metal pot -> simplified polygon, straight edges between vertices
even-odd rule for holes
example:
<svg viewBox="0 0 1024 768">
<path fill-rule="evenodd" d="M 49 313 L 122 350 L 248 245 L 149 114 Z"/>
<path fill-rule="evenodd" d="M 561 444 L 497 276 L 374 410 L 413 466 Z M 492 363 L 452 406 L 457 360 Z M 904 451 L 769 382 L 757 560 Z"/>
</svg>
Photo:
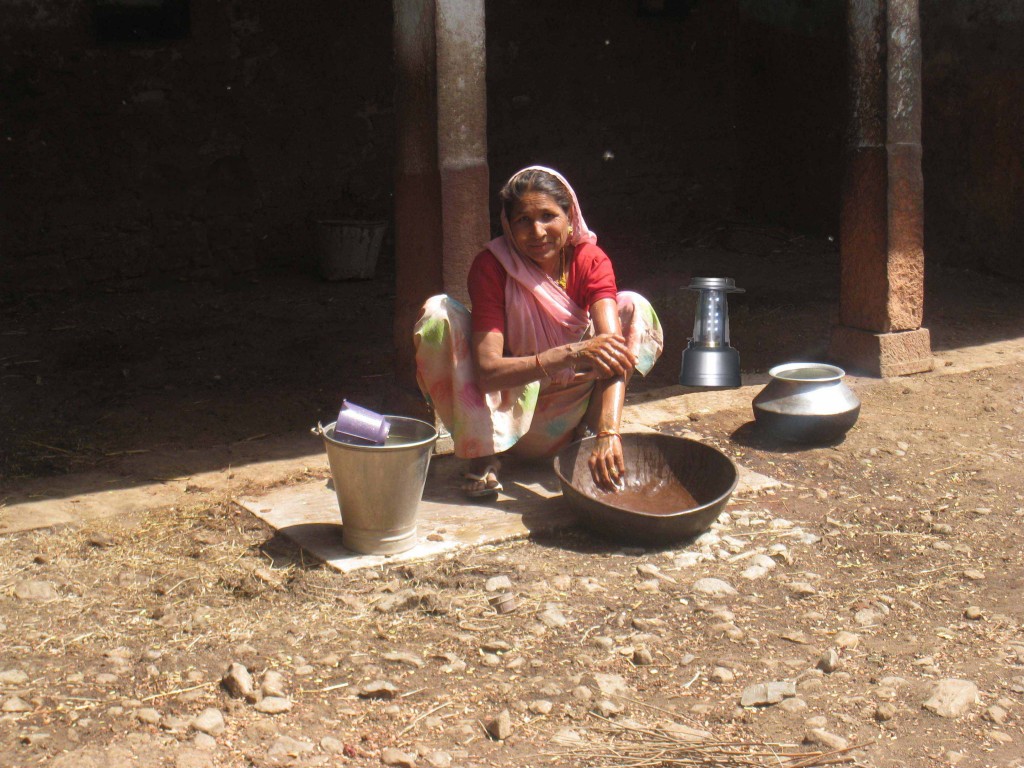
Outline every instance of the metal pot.
<svg viewBox="0 0 1024 768">
<path fill-rule="evenodd" d="M 846 372 L 839 367 L 822 363 L 796 362 L 773 367 L 769 372 L 771 380 L 755 397 L 752 404 L 755 418 L 759 428 L 780 439 L 799 443 L 829 443 L 840 439 L 854 424 L 859 416 L 860 401 L 843 380 Z"/>
</svg>

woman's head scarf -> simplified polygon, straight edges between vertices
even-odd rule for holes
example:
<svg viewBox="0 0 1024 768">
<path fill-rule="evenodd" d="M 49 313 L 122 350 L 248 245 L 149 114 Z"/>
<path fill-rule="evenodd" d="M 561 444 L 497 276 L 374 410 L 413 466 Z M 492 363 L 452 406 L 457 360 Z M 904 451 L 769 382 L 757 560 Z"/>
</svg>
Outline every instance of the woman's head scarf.
<svg viewBox="0 0 1024 768">
<path fill-rule="evenodd" d="M 572 234 L 568 242 L 574 246 L 584 243 L 597 244 L 597 235 L 588 228 L 583 217 L 575 191 L 565 178 L 556 170 L 542 166 L 529 166 L 518 171 L 512 175 L 507 183 L 511 183 L 519 176 L 529 171 L 541 171 L 550 175 L 559 181 L 568 193 L 571 201 L 571 210 L 567 212 L 572 229 Z M 518 253 L 511 233 L 510 225 L 502 205 L 501 216 L 501 226 L 510 250 Z"/>
</svg>

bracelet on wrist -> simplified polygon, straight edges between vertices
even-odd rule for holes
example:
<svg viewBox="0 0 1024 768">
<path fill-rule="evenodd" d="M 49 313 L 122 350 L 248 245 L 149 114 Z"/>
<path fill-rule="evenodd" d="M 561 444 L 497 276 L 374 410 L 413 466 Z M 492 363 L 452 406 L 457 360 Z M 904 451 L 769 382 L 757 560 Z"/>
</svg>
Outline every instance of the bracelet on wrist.
<svg viewBox="0 0 1024 768">
<path fill-rule="evenodd" d="M 618 437 L 621 441 L 621 434 L 616 430 L 600 430 L 596 435 L 597 438 L 608 437 Z"/>
<path fill-rule="evenodd" d="M 541 372 L 544 377 L 550 380 L 551 378 L 550 374 L 547 372 L 542 363 L 539 356 L 539 353 L 535 353 L 535 362 L 536 366 Z"/>
</svg>

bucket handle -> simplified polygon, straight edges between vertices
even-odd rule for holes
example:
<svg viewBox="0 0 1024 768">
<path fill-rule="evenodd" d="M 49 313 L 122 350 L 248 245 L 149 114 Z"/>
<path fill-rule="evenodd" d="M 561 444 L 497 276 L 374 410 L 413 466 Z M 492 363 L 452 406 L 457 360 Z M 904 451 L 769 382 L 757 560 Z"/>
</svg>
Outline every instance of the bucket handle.
<svg viewBox="0 0 1024 768">
<path fill-rule="evenodd" d="M 325 435 L 325 431 L 322 425 L 319 421 L 315 427 L 311 427 L 310 431 L 312 435 L 319 437 L 323 437 Z"/>
</svg>

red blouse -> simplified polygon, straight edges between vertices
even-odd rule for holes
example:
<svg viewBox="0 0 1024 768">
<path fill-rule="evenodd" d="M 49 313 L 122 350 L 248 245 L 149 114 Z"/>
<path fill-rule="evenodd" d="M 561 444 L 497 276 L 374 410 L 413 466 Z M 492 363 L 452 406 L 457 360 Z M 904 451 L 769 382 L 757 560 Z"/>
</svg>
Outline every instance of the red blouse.
<svg viewBox="0 0 1024 768">
<path fill-rule="evenodd" d="M 504 333 L 505 325 L 505 283 L 508 274 L 490 250 L 483 250 L 475 257 L 468 276 L 468 289 L 472 305 L 472 329 L 474 333 L 496 331 Z M 585 243 L 577 246 L 568 270 L 566 292 L 578 306 L 589 312 L 591 305 L 600 299 L 609 298 L 615 299 L 618 293 L 612 264 L 606 253 L 597 245 Z"/>
</svg>

